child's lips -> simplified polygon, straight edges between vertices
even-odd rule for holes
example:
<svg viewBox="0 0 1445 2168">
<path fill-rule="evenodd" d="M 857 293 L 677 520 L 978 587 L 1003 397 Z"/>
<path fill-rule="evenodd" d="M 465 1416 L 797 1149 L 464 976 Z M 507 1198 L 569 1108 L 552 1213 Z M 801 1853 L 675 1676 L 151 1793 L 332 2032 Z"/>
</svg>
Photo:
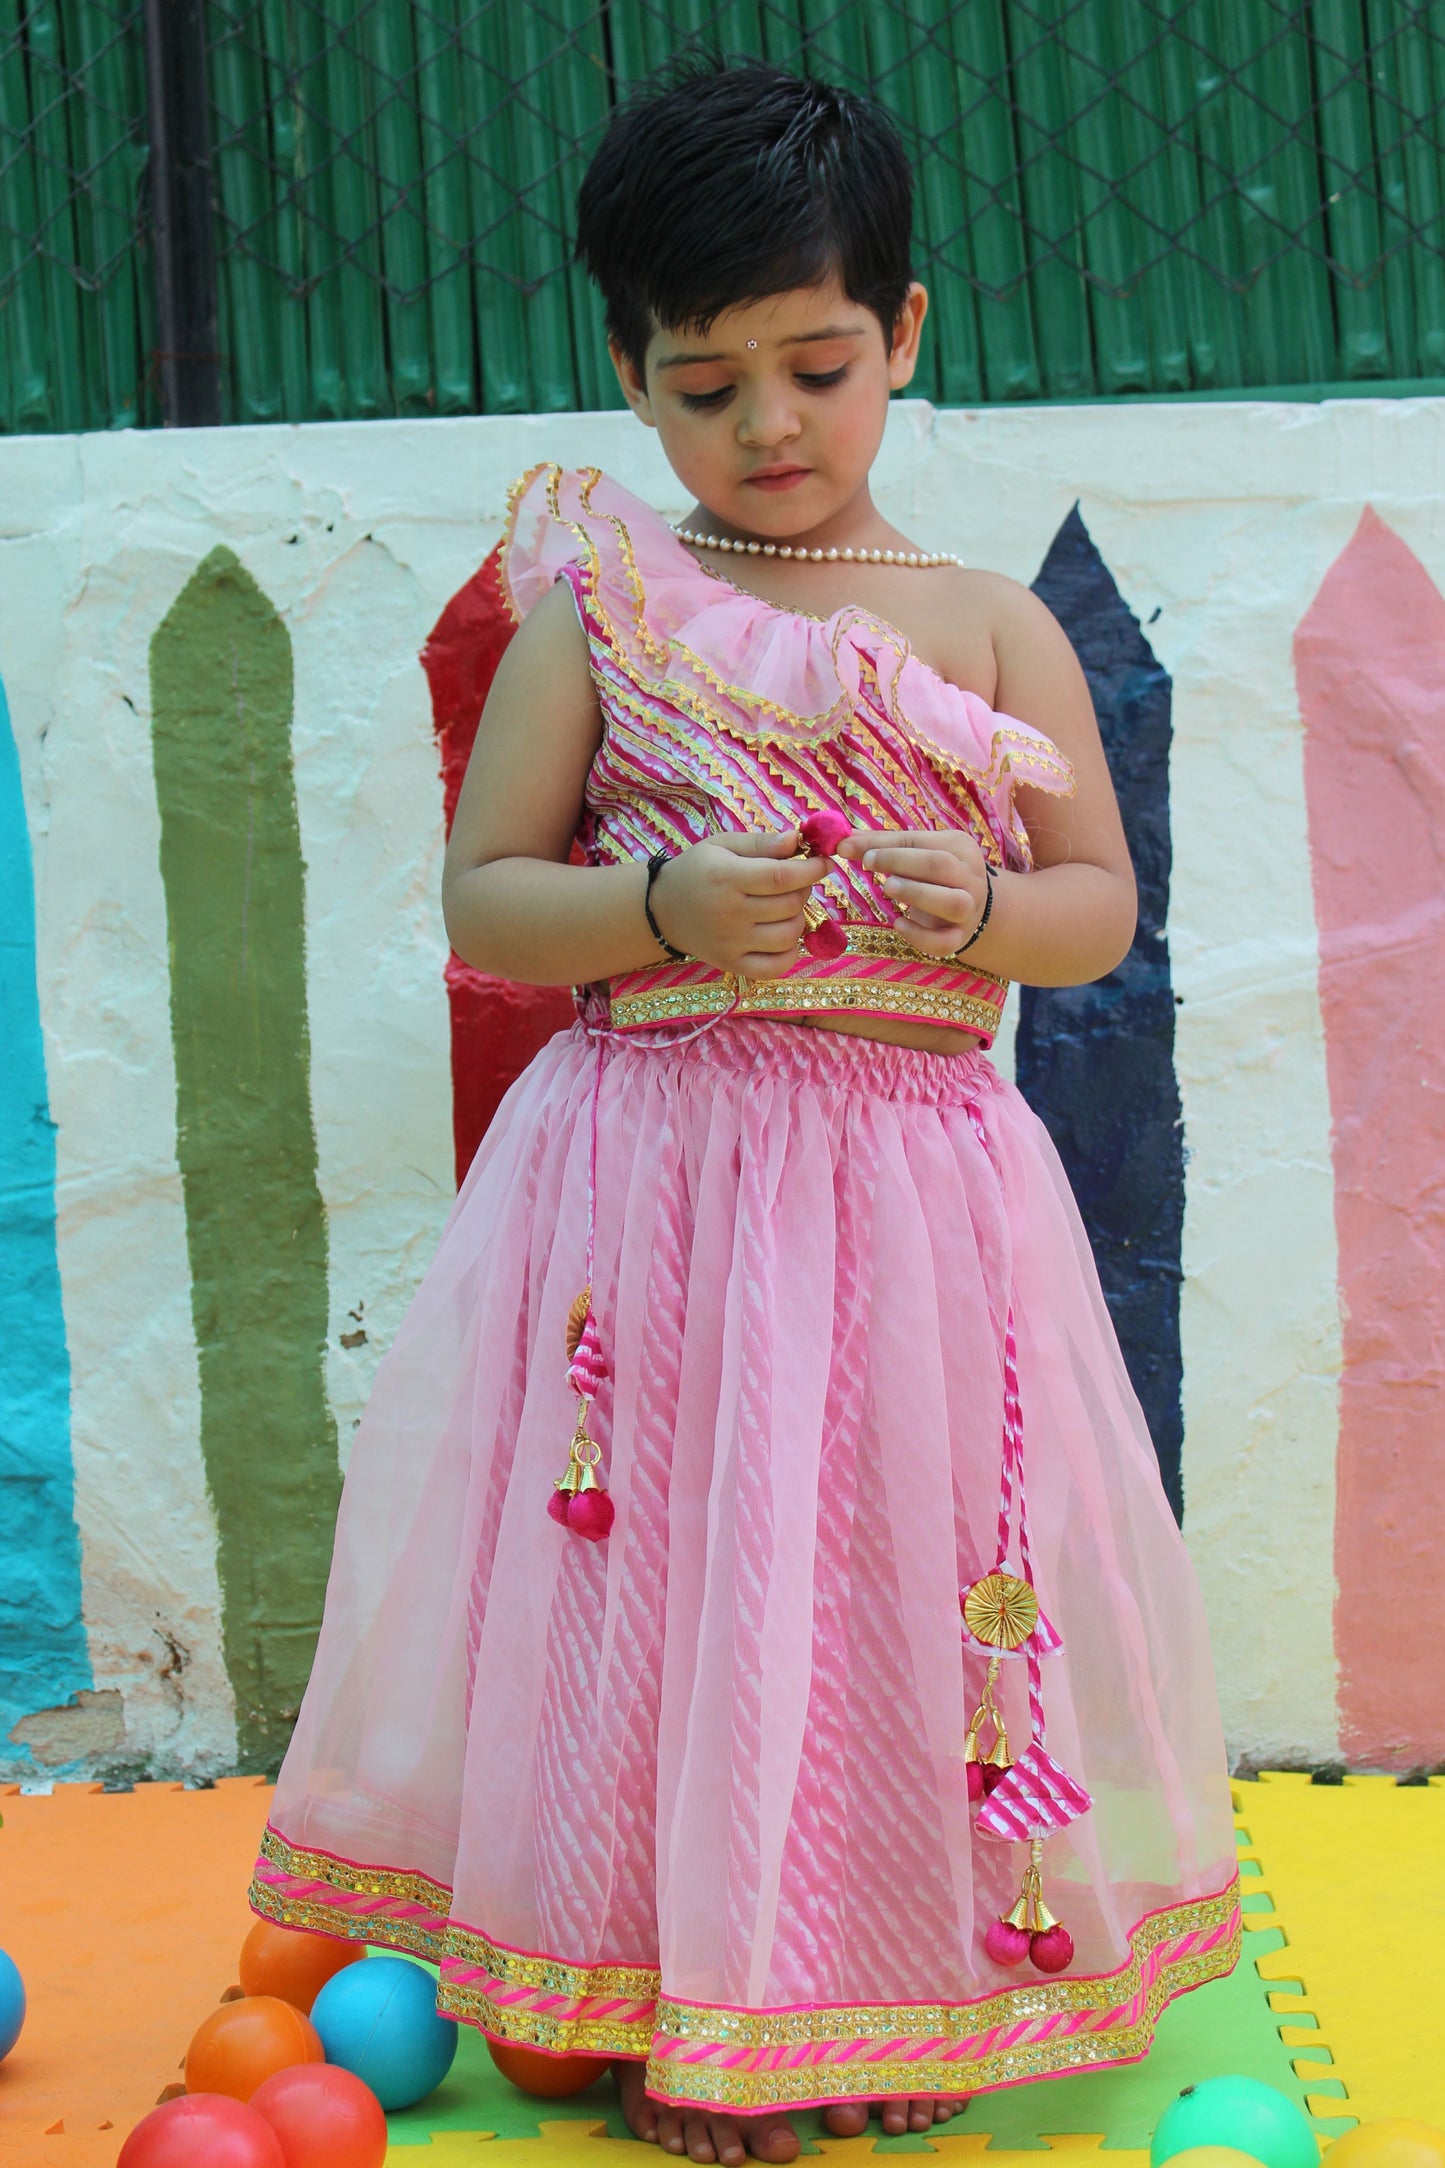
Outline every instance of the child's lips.
<svg viewBox="0 0 1445 2168">
<path fill-rule="evenodd" d="M 771 493 L 786 491 L 795 487 L 808 478 L 811 470 L 804 467 L 792 467 L 772 470 L 762 470 L 745 478 L 746 485 Z"/>
</svg>

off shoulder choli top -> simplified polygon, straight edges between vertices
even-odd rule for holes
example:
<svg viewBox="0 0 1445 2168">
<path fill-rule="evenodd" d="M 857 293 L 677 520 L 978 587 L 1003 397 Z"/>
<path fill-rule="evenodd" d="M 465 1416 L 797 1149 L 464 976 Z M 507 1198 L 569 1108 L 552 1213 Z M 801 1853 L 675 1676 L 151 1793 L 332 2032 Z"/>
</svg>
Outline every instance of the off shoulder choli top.
<svg viewBox="0 0 1445 2168">
<path fill-rule="evenodd" d="M 848 604 L 823 620 L 755 597 L 697 561 L 660 516 L 593 468 L 571 473 L 547 463 L 515 484 L 501 560 L 503 591 L 519 620 L 559 578 L 570 585 L 585 634 L 604 728 L 586 783 L 579 841 L 590 864 L 633 862 L 730 832 L 789 829 L 816 810 L 833 808 L 858 829 L 968 830 L 994 868 L 1030 869 L 1030 842 L 1014 800 L 1019 783 L 1062 796 L 1073 791 L 1072 767 L 1045 735 L 945 680 L 914 656 L 903 634 L 867 609 Z M 613 977 L 605 991 L 612 1030 L 627 1033 L 733 1014 L 797 1019 L 812 1014 L 882 1017 L 974 1033 L 991 1045 L 1008 985 L 966 962 L 922 956 L 892 931 L 895 907 L 861 866 L 839 860 L 813 895 L 846 932 L 847 952 L 827 961 L 806 954 L 778 980 L 742 980 L 701 961 L 665 961 Z"/>
</svg>

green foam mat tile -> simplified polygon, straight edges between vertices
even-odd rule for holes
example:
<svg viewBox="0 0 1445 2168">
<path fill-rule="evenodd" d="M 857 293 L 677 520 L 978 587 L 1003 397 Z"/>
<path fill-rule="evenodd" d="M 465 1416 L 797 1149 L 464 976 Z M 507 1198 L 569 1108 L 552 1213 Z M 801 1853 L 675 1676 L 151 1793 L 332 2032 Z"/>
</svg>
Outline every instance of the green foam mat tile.
<svg viewBox="0 0 1445 2168">
<path fill-rule="evenodd" d="M 929 2153 L 943 2136 L 987 2137 L 990 2151 L 1046 2151 L 1049 2139 L 1103 2132 L 1104 2150 L 1145 2150 L 1161 2113 L 1183 2087 L 1210 2076 L 1246 2075 L 1275 2086 L 1308 2113 L 1306 2096 L 1343 2090 L 1327 2078 L 1297 2075 L 1296 2064 L 1317 2073 L 1329 2053 L 1285 2046 L 1270 1998 L 1282 1983 L 1260 1981 L 1254 1960 L 1285 1948 L 1285 1935 L 1267 1920 L 1269 1899 L 1246 1900 L 1251 1923 L 1236 1972 L 1179 1998 L 1162 2013 L 1151 2053 L 1140 2063 L 1094 2072 L 1077 2072 L 976 2096 L 963 2116 L 931 2133 L 884 2139 L 875 2122 L 872 2132 L 875 2151 Z M 481 2035 L 463 2026 L 456 2061 L 445 2084 L 416 2108 L 388 2117 L 392 2148 L 426 2147 L 435 2133 L 490 2132 L 500 2140 L 541 2136 L 544 2123 L 553 2131 L 546 2151 L 556 2148 L 558 2123 L 576 2123 L 580 2155 L 591 2153 L 588 2132 L 604 2124 L 610 2138 L 629 2136 L 608 2080 L 564 2101 L 540 2101 L 519 2093 L 495 2070 Z M 826 2138 L 818 2114 L 802 2112 L 794 2120 L 806 2153 L 817 2153 L 820 2138 L 831 2152 L 843 2142 Z M 1328 2135 L 1332 2125 L 1314 2118 L 1316 2130 Z"/>
</svg>

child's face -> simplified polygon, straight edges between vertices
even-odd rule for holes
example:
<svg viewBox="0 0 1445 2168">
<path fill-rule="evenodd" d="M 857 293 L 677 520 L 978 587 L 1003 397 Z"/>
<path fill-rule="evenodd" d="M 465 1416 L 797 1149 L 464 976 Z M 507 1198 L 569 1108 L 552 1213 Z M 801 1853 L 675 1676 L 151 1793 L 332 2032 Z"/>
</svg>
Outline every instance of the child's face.
<svg viewBox="0 0 1445 2168">
<path fill-rule="evenodd" d="M 864 487 L 882 437 L 890 392 L 907 385 L 914 372 L 927 295 L 916 283 L 911 289 L 890 351 L 878 317 L 847 297 L 836 278 L 819 287 L 793 290 L 722 314 L 705 335 L 659 330 L 648 345 L 643 375 L 615 348 L 613 357 L 627 401 L 644 422 L 657 429 L 671 467 L 708 513 L 746 534 L 783 541 L 809 534 L 849 507 Z"/>
</svg>

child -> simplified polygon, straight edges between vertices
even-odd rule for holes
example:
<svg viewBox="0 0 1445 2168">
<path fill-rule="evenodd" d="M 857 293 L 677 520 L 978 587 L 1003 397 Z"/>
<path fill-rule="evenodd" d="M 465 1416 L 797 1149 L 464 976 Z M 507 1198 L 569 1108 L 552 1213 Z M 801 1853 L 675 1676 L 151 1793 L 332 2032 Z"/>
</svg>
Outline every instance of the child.
<svg viewBox="0 0 1445 2168">
<path fill-rule="evenodd" d="M 1164 2003 L 1233 1965 L 1240 1930 L 1229 1800 L 1202 1611 L 1061 1169 L 1043 1129 L 985 1058 L 1010 981 L 1082 983 L 1119 963 L 1135 924 L 1131 869 L 1086 689 L 1066 640 L 1043 606 L 1011 581 L 922 553 L 875 508 L 868 485 L 891 394 L 912 377 L 927 297 L 909 275 L 910 174 L 890 123 L 866 101 L 767 67 L 698 71 L 617 117 L 580 192 L 580 249 L 603 291 L 621 388 L 697 503 L 678 531 L 600 475 L 540 468 L 516 488 L 503 574 L 521 622 L 489 699 L 448 848 L 444 907 L 455 949 L 486 972 L 582 989 L 580 1018 L 517 1082 L 484 1141 L 355 1439 L 319 1650 L 252 1893 L 268 1917 L 411 1950 L 440 1963 L 442 2007 L 504 2041 L 613 2058 L 632 2130 L 696 2161 L 794 2158 L 788 2108 L 823 2104 L 831 2131 L 926 2129 L 979 2089 L 1143 2056 Z"/>
</svg>

